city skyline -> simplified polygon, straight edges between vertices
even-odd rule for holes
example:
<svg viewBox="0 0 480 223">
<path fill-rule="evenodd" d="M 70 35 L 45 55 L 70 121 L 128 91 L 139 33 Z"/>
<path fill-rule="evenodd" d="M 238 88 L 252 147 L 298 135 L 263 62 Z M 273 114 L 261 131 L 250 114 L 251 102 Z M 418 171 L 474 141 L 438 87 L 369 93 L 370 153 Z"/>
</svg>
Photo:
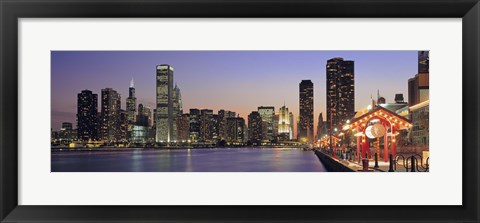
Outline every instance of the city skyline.
<svg viewBox="0 0 480 223">
<path fill-rule="evenodd" d="M 168 64 L 175 68 L 175 81 L 182 90 L 183 107 L 186 112 L 191 108 L 206 109 L 213 109 L 215 113 L 222 109 L 234 111 L 246 120 L 249 114 L 261 106 L 274 106 L 276 114 L 284 103 L 293 114 L 296 123 L 299 115 L 298 84 L 305 79 L 312 80 L 315 86 L 314 93 L 314 127 L 318 122 L 317 116 L 321 112 L 325 115 L 325 67 L 328 59 L 339 57 L 349 60 L 355 61 L 355 110 L 365 107 L 370 99 L 370 95 L 375 96 L 378 89 L 387 102 L 393 102 L 396 93 L 407 95 L 407 81 L 416 74 L 418 56 L 416 51 L 164 51 L 160 52 L 146 51 L 109 51 L 105 52 L 77 51 L 52 51 L 52 129 L 59 129 L 62 122 L 76 123 L 76 95 L 86 88 L 96 94 L 100 94 L 102 88 L 111 88 L 119 93 L 122 100 L 119 105 L 125 110 L 130 80 L 135 78 L 136 103 L 155 107 L 155 66 L 162 64 Z M 384 88 L 367 88 L 370 86 L 384 86 Z"/>
</svg>

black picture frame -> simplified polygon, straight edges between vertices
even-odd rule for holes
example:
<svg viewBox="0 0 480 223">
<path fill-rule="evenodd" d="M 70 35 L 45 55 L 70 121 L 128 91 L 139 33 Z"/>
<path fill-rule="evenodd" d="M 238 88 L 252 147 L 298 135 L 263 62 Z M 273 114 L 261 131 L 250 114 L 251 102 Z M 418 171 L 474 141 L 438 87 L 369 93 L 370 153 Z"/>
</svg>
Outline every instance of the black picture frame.
<svg viewBox="0 0 480 223">
<path fill-rule="evenodd" d="M 0 216 L 1 222 L 188 222 L 367 222 L 479 222 L 479 145 L 478 141 L 479 113 L 479 58 L 480 6 L 477 0 L 284 0 L 145 0 L 141 1 L 129 0 L 110 1 L 106 0 L 95 1 L 91 0 L 0 0 L 1 23 L 0 28 L 1 43 L 0 62 L 1 71 L 0 78 Z M 279 17 L 292 18 L 296 17 L 371 18 L 462 18 L 463 63 L 462 69 L 463 103 L 462 173 L 463 205 L 459 206 L 30 206 L 18 205 L 18 105 L 18 18 L 74 18 L 76 17 L 95 18 L 170 17 L 208 17 L 215 18 L 242 17 L 275 18 Z M 408 186 L 406 186 L 404 196 L 408 196 Z M 412 202 L 420 198 L 412 196 Z M 322 193 L 313 189 L 311 193 Z M 391 200 L 397 195 L 392 194 Z"/>
</svg>

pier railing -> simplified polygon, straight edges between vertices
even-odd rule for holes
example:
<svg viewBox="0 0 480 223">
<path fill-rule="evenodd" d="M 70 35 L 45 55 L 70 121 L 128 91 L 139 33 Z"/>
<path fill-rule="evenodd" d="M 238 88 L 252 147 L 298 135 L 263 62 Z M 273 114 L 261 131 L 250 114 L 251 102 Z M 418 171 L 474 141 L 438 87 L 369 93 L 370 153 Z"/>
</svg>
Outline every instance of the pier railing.
<svg viewBox="0 0 480 223">
<path fill-rule="evenodd" d="M 399 164 L 405 168 L 406 172 L 429 172 L 430 165 L 428 156 L 423 163 L 423 158 L 419 154 L 415 154 L 407 156 L 405 156 L 402 154 L 398 154 L 395 159 L 394 168 L 397 169 L 397 165 L 399 165 Z"/>
<path fill-rule="evenodd" d="M 407 153 L 409 154 L 398 154 L 393 158 L 391 154 L 389 160 L 389 165 L 388 172 L 429 172 L 430 168 L 430 161 L 429 157 L 423 157 L 419 154 Z M 349 161 L 349 162 L 361 164 L 362 163 L 358 163 L 359 157 L 362 154 L 358 154 L 355 150 L 344 151 L 338 150 L 334 150 L 323 148 L 317 150 L 331 157 L 341 160 Z M 372 168 L 378 168 L 378 156 L 372 154 L 375 160 L 375 166 Z M 380 170 L 383 171 L 388 171 L 386 170 Z M 369 154 L 366 155 L 369 157 Z"/>
</svg>

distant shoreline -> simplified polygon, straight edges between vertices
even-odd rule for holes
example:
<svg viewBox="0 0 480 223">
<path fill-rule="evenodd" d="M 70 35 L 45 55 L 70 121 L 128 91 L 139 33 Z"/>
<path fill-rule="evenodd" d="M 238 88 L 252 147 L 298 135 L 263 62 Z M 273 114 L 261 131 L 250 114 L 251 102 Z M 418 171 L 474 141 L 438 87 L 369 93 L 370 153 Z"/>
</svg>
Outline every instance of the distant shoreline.
<svg viewBox="0 0 480 223">
<path fill-rule="evenodd" d="M 145 150 L 171 150 L 202 149 L 213 149 L 211 150 L 218 149 L 282 149 L 280 148 L 286 149 L 290 149 L 311 150 L 313 149 L 302 148 L 304 147 L 274 146 L 231 146 L 229 147 L 151 147 L 143 148 L 139 147 L 135 148 L 133 147 L 129 148 L 121 147 L 103 147 L 81 148 L 69 148 L 65 147 L 61 148 L 51 148 L 51 151 L 57 152 L 58 151 L 122 151 Z"/>
</svg>

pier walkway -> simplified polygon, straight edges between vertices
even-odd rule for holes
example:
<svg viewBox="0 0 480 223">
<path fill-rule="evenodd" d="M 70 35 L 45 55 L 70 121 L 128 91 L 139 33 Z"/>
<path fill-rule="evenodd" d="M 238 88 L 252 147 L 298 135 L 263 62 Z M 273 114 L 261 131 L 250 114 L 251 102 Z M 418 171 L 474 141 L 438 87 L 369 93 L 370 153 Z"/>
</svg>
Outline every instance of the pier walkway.
<svg viewBox="0 0 480 223">
<path fill-rule="evenodd" d="M 327 154 L 317 150 L 315 152 L 320 159 L 321 159 L 318 153 L 320 153 L 332 160 L 339 163 L 353 171 L 359 171 L 359 172 L 363 171 L 363 169 L 362 164 L 352 160 L 343 159 L 338 157 L 333 157 Z M 369 160 L 369 171 L 374 172 L 388 172 L 389 168 L 389 162 L 379 161 L 378 162 L 378 168 L 374 168 L 375 164 L 375 160 Z M 398 164 L 394 172 L 406 172 L 405 168 L 402 164 Z"/>
</svg>

